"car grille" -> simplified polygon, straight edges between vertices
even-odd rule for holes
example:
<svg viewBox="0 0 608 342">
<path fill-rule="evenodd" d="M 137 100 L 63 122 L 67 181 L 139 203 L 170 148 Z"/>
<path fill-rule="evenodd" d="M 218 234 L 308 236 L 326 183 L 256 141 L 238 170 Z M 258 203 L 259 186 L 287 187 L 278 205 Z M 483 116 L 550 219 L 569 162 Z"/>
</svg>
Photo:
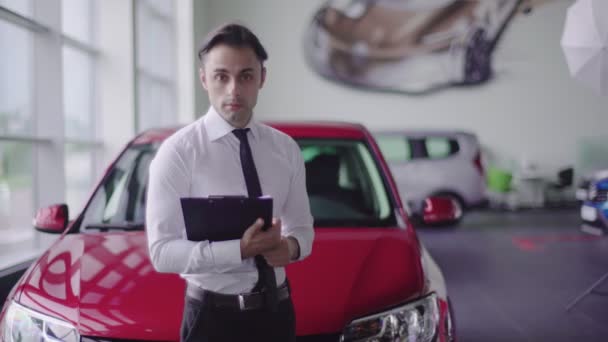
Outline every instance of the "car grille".
<svg viewBox="0 0 608 342">
<path fill-rule="evenodd" d="M 342 336 L 338 333 L 339 334 L 328 334 L 316 335 L 298 336 L 296 339 L 297 342 L 339 342 L 340 340 L 340 336 Z"/>
<path fill-rule="evenodd" d="M 324 334 L 322 335 L 316 335 L 300 336 L 296 338 L 297 342 L 340 342 L 340 334 Z M 91 337 L 81 336 L 81 342 L 144 342 L 141 340 L 137 340 L 117 339 L 105 338 Z"/>
<path fill-rule="evenodd" d="M 597 193 L 594 198 L 591 199 L 591 201 L 598 203 L 604 202 L 608 201 L 608 189 L 599 190 L 598 188 Z"/>
</svg>

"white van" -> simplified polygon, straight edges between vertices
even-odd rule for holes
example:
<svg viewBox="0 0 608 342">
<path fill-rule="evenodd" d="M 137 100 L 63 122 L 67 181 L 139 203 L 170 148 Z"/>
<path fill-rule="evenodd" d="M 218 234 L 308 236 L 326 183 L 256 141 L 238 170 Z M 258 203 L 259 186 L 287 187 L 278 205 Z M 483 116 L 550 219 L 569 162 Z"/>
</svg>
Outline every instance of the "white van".
<svg viewBox="0 0 608 342">
<path fill-rule="evenodd" d="M 452 198 L 462 211 L 486 203 L 486 188 L 484 170 L 481 159 L 481 149 L 476 135 L 470 132 L 458 131 L 446 131 L 432 130 L 428 131 L 412 130 L 402 131 L 383 131 L 374 133 L 377 141 L 398 185 L 401 197 L 406 200 L 412 212 L 420 214 L 423 209 L 424 201 L 427 197 L 440 195 Z"/>
</svg>

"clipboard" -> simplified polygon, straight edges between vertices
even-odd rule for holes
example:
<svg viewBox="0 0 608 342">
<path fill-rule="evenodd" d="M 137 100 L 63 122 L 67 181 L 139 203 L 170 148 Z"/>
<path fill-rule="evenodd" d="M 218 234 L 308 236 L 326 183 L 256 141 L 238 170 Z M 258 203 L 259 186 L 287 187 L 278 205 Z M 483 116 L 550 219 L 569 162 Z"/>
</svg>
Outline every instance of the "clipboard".
<svg viewBox="0 0 608 342">
<path fill-rule="evenodd" d="M 272 224 L 273 200 L 270 196 L 255 197 L 235 196 L 210 196 L 208 197 L 185 197 L 180 199 L 187 237 L 191 241 L 222 241 L 240 239 L 247 228 L 251 226 L 257 218 L 262 218 L 264 222 L 263 230 L 267 230 Z"/>
</svg>

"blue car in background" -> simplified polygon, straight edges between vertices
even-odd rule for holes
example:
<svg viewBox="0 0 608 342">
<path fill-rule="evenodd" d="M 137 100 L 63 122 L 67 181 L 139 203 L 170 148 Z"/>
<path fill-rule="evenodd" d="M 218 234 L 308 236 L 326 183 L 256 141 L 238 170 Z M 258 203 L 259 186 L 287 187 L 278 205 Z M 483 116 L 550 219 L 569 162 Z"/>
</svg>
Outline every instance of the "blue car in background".
<svg viewBox="0 0 608 342">
<path fill-rule="evenodd" d="M 581 217 L 583 221 L 582 230 L 589 233 L 600 235 L 608 233 L 608 172 L 603 172 L 590 181 L 586 199 L 583 202 L 581 208 Z"/>
</svg>

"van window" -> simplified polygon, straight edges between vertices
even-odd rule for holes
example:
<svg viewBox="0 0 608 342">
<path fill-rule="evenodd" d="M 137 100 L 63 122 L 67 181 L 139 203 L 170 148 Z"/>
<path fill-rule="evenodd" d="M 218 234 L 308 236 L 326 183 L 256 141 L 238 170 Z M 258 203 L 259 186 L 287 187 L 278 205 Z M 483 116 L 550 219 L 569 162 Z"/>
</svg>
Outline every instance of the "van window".
<svg viewBox="0 0 608 342">
<path fill-rule="evenodd" d="M 425 142 L 425 146 L 427 151 L 427 155 L 429 159 L 436 159 L 445 158 L 450 156 L 458 152 L 459 148 L 456 140 L 443 137 L 428 137 Z"/>
<path fill-rule="evenodd" d="M 405 162 L 411 160 L 412 158 L 411 150 L 410 145 L 407 140 L 402 137 L 398 136 L 377 136 L 377 142 L 382 153 L 387 162 Z"/>
</svg>

